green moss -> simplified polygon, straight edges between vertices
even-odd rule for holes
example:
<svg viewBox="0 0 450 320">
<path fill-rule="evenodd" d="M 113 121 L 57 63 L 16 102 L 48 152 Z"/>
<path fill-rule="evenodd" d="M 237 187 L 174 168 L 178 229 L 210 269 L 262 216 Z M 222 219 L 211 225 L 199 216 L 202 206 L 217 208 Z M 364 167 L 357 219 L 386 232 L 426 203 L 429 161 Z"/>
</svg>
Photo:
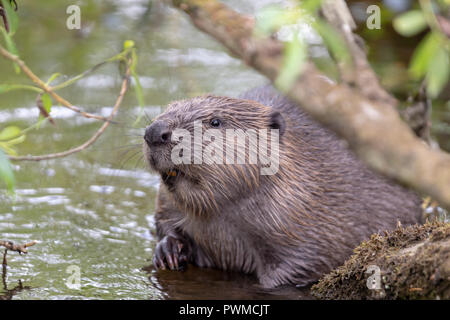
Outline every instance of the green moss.
<svg viewBox="0 0 450 320">
<path fill-rule="evenodd" d="M 404 228 L 400 226 L 395 230 L 384 235 L 376 234 L 356 248 L 353 254 L 343 265 L 325 276 L 310 289 L 315 297 L 322 299 L 450 299 L 450 223 L 434 221 L 421 225 L 412 226 Z M 367 280 L 373 273 L 366 273 L 368 265 L 375 265 L 380 268 L 381 282 L 381 289 L 368 289 Z"/>
</svg>

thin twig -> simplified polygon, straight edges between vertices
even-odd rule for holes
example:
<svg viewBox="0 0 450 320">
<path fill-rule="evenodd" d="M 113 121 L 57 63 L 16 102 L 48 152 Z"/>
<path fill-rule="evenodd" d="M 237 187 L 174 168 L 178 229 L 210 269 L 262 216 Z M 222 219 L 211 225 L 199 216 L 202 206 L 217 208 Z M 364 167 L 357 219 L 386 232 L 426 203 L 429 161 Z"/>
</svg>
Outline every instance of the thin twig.
<svg viewBox="0 0 450 320">
<path fill-rule="evenodd" d="M 9 241 L 4 241 L 0 240 L 0 246 L 4 246 L 7 250 L 19 252 L 21 255 L 22 253 L 27 254 L 28 252 L 26 248 L 29 247 L 30 247 L 38 243 L 38 241 L 34 240 L 28 243 L 23 244 L 21 245 L 17 245 L 13 243 L 15 242 Z"/>
<path fill-rule="evenodd" d="M 0 246 L 4 246 L 6 248 L 3 255 L 3 260 L 2 264 L 4 268 L 7 264 L 7 258 L 6 258 L 8 250 L 17 252 L 20 254 L 27 254 L 28 252 L 26 248 L 34 245 L 38 243 L 38 241 L 34 240 L 28 243 L 26 243 L 21 245 L 17 245 L 13 243 L 15 242 L 9 241 L 4 241 L 0 240 Z"/>
<path fill-rule="evenodd" d="M 6 31 L 9 32 L 9 24 L 4 10 L 0 5 L 0 17 L 2 17 L 5 28 Z"/>
<path fill-rule="evenodd" d="M 123 98 L 128 88 L 129 80 L 130 75 L 131 71 L 130 67 L 131 63 L 129 63 L 124 78 L 119 95 L 116 101 L 112 111 L 107 120 L 98 130 L 91 138 L 81 145 L 77 147 L 61 152 L 52 154 L 48 154 L 39 156 L 9 156 L 9 160 L 20 161 L 39 161 L 58 158 L 64 157 L 69 155 L 75 153 L 79 152 L 87 148 L 95 142 L 104 132 L 108 126 L 109 126 L 110 122 L 117 112 L 123 100 Z"/>
<path fill-rule="evenodd" d="M 8 250 L 17 252 L 20 254 L 26 254 L 28 253 L 27 248 L 33 246 L 39 242 L 35 240 L 34 240 L 28 243 L 26 243 L 21 245 L 17 245 L 13 243 L 15 242 L 9 241 L 4 241 L 0 240 L 0 246 L 4 246 L 5 250 L 3 254 L 2 269 L 3 271 L 2 275 L 2 279 L 4 286 L 5 290 L 7 288 L 6 283 L 6 274 L 7 258 L 7 254 Z"/>
<path fill-rule="evenodd" d="M 84 117 L 89 118 L 105 121 L 109 121 L 108 118 L 85 112 L 78 108 L 79 107 L 74 106 L 68 101 L 54 92 L 52 87 L 43 82 L 40 78 L 36 76 L 18 56 L 12 54 L 1 46 L 0 47 L 0 54 L 6 58 L 17 64 L 24 73 L 36 84 L 43 90 L 51 95 L 55 101 L 59 103 L 63 106 L 71 110 L 80 114 Z"/>
</svg>

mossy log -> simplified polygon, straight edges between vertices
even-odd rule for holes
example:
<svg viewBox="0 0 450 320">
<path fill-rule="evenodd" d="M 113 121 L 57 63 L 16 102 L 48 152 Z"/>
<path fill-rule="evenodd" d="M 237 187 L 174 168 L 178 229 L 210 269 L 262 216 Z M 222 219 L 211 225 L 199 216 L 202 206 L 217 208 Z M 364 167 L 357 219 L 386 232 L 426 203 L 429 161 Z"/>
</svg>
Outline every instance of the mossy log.
<svg viewBox="0 0 450 320">
<path fill-rule="evenodd" d="M 312 295 L 320 299 L 450 299 L 450 223 L 434 221 L 421 225 L 406 227 L 399 226 L 396 230 L 382 235 L 377 234 L 372 235 L 371 239 L 362 243 L 354 250 L 354 254 L 343 265 L 325 276 L 311 288 Z"/>
</svg>

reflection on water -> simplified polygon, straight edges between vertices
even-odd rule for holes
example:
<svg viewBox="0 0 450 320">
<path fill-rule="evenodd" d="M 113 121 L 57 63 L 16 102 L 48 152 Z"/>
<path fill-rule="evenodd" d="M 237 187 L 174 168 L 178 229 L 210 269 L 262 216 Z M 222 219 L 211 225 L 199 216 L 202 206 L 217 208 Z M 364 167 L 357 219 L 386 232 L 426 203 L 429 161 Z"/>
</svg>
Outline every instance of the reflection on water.
<svg viewBox="0 0 450 320">
<path fill-rule="evenodd" d="M 146 172 L 101 167 L 96 164 L 84 164 L 81 168 L 67 158 L 63 164 L 53 164 L 56 174 L 50 177 L 33 178 L 34 171 L 42 172 L 46 165 L 40 163 L 22 167 L 20 173 L 32 178 L 30 184 L 38 187 L 17 190 L 17 195 L 14 201 L 3 196 L 0 219 L 1 236 L 21 243 L 36 238 L 40 243 L 29 250 L 30 254 L 21 256 L 9 252 L 8 273 L 1 294 L 7 298 L 39 299 L 44 298 L 124 298 L 149 299 L 240 298 L 282 299 L 309 298 L 307 290 L 303 292 L 292 287 L 268 291 L 259 288 L 253 277 L 214 270 L 199 269 L 191 266 L 184 272 L 156 272 L 151 265 L 152 249 L 155 243 L 154 234 L 153 201 L 158 184 L 158 178 Z M 71 290 L 64 284 L 69 276 L 65 270 L 72 265 L 80 266 L 82 290 Z M 58 180 L 60 187 L 47 187 L 47 185 L 55 185 Z M 73 173 L 64 169 L 72 165 Z M 141 179 L 146 181 L 142 187 Z M 15 287 L 20 280 L 22 284 Z M 96 175 L 88 174 L 95 171 Z"/>
<path fill-rule="evenodd" d="M 143 130 L 131 127 L 140 109 L 131 91 L 125 99 L 115 123 L 91 148 L 68 158 L 39 162 L 14 163 L 18 184 L 17 194 L 13 199 L 0 190 L 0 238 L 20 243 L 36 239 L 41 243 L 29 249 L 29 255 L 8 254 L 8 265 L 0 292 L 0 299 L 156 299 L 234 298 L 291 299 L 309 298 L 308 289 L 285 288 L 269 291 L 261 289 L 252 277 L 191 267 L 184 272 L 154 271 L 150 265 L 155 242 L 154 229 L 154 201 L 159 184 L 158 177 L 147 171 L 140 147 Z M 181 12 L 155 4 L 149 11 L 149 0 L 78 1 L 82 6 L 82 32 L 70 31 L 65 28 L 65 9 L 73 0 L 25 1 L 20 9 L 20 27 L 15 37 L 20 55 L 35 72 L 45 79 L 55 72 L 62 72 L 61 81 L 77 74 L 120 51 L 124 40 L 131 39 L 138 45 L 139 57 L 138 71 L 145 96 L 145 114 L 151 119 L 161 112 L 163 106 L 173 100 L 210 92 L 217 94 L 236 96 L 246 89 L 265 83 L 263 78 L 226 53 L 220 45 L 195 29 Z M 100 126 L 98 122 L 80 117 L 59 106 L 53 106 L 51 114 L 57 125 L 43 124 L 40 130 L 31 132 L 18 148 L 20 154 L 42 154 L 65 150 L 85 142 Z M 72 87 L 61 90 L 61 95 L 86 111 L 107 116 L 119 90 L 120 80 L 117 66 L 105 66 Z M 25 128 L 37 121 L 38 113 L 33 92 L 1 94 L 0 105 L 0 128 L 8 123 Z M 24 76 L 15 74 L 10 64 L 0 58 L 0 83 L 25 83 Z M 239 2 L 224 1 L 241 12 L 252 13 L 275 0 Z M 70 289 L 66 284 L 71 274 L 66 271 L 73 265 L 80 267 L 81 290 Z"/>
<path fill-rule="evenodd" d="M 32 288 L 29 286 L 25 286 L 23 285 L 21 280 L 18 280 L 18 282 L 16 286 L 9 286 L 13 288 L 8 288 L 8 285 L 6 280 L 7 276 L 7 266 L 3 264 L 2 267 L 2 290 L 0 293 L 0 300 L 12 300 L 14 296 L 25 290 L 29 290 Z"/>
<path fill-rule="evenodd" d="M 288 286 L 275 289 L 267 289 L 261 288 L 253 277 L 237 273 L 225 272 L 212 269 L 201 269 L 190 265 L 184 272 L 172 272 L 167 270 L 155 272 L 151 265 L 142 269 L 149 273 L 149 280 L 152 285 L 163 292 L 163 298 L 170 299 L 273 299 L 313 299 L 309 292 L 309 287 L 300 289 L 294 287 Z"/>
</svg>

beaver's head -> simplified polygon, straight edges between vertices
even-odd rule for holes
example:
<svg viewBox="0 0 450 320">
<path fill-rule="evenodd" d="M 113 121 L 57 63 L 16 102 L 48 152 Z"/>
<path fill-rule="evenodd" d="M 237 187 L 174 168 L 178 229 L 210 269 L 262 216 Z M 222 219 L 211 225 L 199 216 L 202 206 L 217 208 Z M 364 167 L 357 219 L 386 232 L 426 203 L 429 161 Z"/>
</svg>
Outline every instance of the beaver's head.
<svg viewBox="0 0 450 320">
<path fill-rule="evenodd" d="M 174 102 L 146 128 L 145 135 L 144 152 L 151 168 L 161 175 L 162 181 L 182 209 L 198 214 L 214 211 L 234 200 L 245 197 L 262 183 L 261 175 L 276 174 L 278 167 L 279 137 L 285 132 L 285 122 L 281 114 L 271 108 L 253 101 L 208 95 L 191 99 Z"/>
</svg>

